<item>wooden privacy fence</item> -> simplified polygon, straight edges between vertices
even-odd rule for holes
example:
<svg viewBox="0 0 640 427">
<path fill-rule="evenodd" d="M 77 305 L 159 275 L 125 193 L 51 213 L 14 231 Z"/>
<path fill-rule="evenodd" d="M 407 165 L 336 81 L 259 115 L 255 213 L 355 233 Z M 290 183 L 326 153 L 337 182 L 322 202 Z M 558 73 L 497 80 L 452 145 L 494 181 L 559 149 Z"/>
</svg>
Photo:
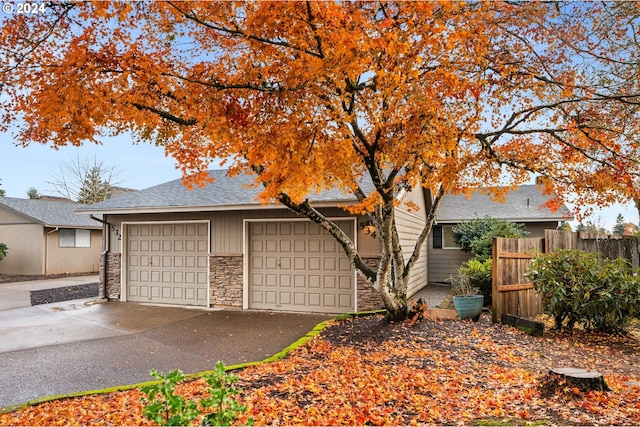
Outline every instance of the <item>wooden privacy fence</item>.
<svg viewBox="0 0 640 427">
<path fill-rule="evenodd" d="M 553 230 L 545 230 L 545 238 L 523 238 L 519 239 L 505 238 L 495 238 L 493 244 L 493 254 L 492 303 L 493 321 L 498 322 L 503 314 L 508 314 L 524 317 L 532 317 L 542 313 L 542 301 L 540 295 L 534 290 L 533 285 L 524 275 L 533 258 L 540 253 L 549 253 L 559 249 L 578 249 L 583 251 L 600 253 L 602 257 L 611 259 L 622 258 L 628 259 L 635 268 L 640 267 L 640 239 L 636 237 L 614 237 L 582 233 Z"/>
</svg>

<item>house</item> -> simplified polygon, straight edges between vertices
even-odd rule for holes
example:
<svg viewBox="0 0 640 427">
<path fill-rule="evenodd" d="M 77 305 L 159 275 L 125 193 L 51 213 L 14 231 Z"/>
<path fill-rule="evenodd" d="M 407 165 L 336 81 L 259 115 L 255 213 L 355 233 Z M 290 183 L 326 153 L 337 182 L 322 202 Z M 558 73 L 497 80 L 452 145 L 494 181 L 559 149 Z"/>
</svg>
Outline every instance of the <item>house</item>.
<svg viewBox="0 0 640 427">
<path fill-rule="evenodd" d="M 467 198 L 464 194 L 456 195 L 448 195 L 443 198 L 436 214 L 437 223 L 428 237 L 428 279 L 430 283 L 449 282 L 451 274 L 455 274 L 459 266 L 465 261 L 472 258 L 472 254 L 463 252 L 453 239 L 452 230 L 456 224 L 478 218 L 490 217 L 524 224 L 530 237 L 544 237 L 544 229 L 557 229 L 561 222 L 574 220 L 572 214 L 564 204 L 554 212 L 543 205 L 554 196 L 544 194 L 541 187 L 537 185 L 524 185 L 507 193 L 503 203 L 496 202 L 487 194 L 480 189 L 473 192 L 471 197 Z"/>
<path fill-rule="evenodd" d="M 261 204 L 255 200 L 260 189 L 252 185 L 253 178 L 245 175 L 231 177 L 223 170 L 209 171 L 214 182 L 201 188 L 187 189 L 179 179 L 80 208 L 79 213 L 103 215 L 105 244 L 100 271 L 106 297 L 124 301 L 286 311 L 335 313 L 381 308 L 381 300 L 378 294 L 358 276 L 343 251 L 334 238 L 314 223 L 291 212 L 279 204 Z M 335 190 L 309 195 L 315 207 L 341 227 L 353 240 L 366 262 L 376 265 L 381 251 L 380 243 L 367 230 L 366 217 L 349 213 L 340 207 L 355 202 L 354 197 Z M 426 200 L 424 190 L 401 192 L 396 220 L 402 242 L 413 243 L 425 224 L 425 216 L 408 208 L 417 205 L 424 213 Z M 426 285 L 426 259 L 414 271 L 409 289 L 410 296 Z"/>
<path fill-rule="evenodd" d="M 74 213 L 79 205 L 68 201 L 11 198 L 7 197 L 0 197 L 0 241 L 8 246 L 8 256 L 0 262 L 0 274 L 40 275 L 97 272 L 102 244 L 102 225 L 88 216 Z"/>
</svg>

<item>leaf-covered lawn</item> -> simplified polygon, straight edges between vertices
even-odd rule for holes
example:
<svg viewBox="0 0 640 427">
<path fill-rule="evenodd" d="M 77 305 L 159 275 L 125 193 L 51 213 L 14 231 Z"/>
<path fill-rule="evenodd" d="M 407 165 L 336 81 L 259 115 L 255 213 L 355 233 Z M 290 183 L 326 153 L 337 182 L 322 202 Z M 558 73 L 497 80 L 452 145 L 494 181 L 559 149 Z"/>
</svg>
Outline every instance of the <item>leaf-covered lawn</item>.
<svg viewBox="0 0 640 427">
<path fill-rule="evenodd" d="M 485 318 L 480 323 L 427 321 L 388 325 L 379 317 L 368 317 L 337 323 L 283 360 L 235 372 L 241 380 L 235 385 L 243 390 L 240 399 L 249 409 L 238 425 L 252 417 L 256 425 L 378 425 L 506 423 L 523 424 L 640 425 L 640 346 L 636 336 L 616 337 L 599 335 L 546 333 L 542 338 L 531 337 L 516 329 L 492 324 Z M 104 395 L 54 401 L 0 416 L 0 425 L 143 425 L 150 423 L 142 416 L 139 390 L 132 390 Z M 601 371 L 612 391 L 583 393 L 576 389 L 567 389 L 550 396 L 543 396 L 538 386 L 549 367 L 581 367 Z M 181 386 L 181 394 L 199 398 L 206 385 L 203 381 L 194 381 Z"/>
</svg>

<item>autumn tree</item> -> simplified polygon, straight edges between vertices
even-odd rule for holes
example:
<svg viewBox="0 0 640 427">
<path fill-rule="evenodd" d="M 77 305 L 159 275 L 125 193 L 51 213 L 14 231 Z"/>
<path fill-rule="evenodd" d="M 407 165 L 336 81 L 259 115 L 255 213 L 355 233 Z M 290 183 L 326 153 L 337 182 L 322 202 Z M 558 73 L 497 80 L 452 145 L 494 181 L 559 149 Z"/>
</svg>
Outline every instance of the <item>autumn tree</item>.
<svg viewBox="0 0 640 427">
<path fill-rule="evenodd" d="M 623 92 L 599 74 L 623 54 L 617 42 L 628 35 L 614 30 L 602 46 L 594 28 L 605 11 L 600 3 L 518 2 L 168 2 L 64 2 L 47 4 L 47 13 L 33 16 L 13 15 L 5 19 L 1 35 L 0 77 L 3 127 L 21 120 L 15 139 L 22 144 L 34 142 L 58 146 L 96 142 L 106 135 L 128 133 L 163 147 L 177 161 L 188 185 L 206 185 L 211 160 L 226 159 L 231 174 L 249 173 L 262 188 L 260 201 L 275 201 L 321 225 L 337 239 L 359 274 L 381 294 L 391 319 L 403 319 L 408 311 L 407 284 L 444 195 L 468 191 L 476 187 L 493 187 L 496 198 L 503 196 L 497 185 L 517 186 L 537 174 L 547 189 L 560 195 L 577 194 L 577 203 L 611 203 L 636 196 L 637 144 L 621 137 L 623 121 L 613 119 L 638 99 L 636 91 Z M 367 215 L 382 246 L 378 268 L 366 265 L 352 240 L 308 200 L 310 193 L 337 187 L 359 201 L 347 209 Z M 401 245 L 395 217 L 399 193 L 418 185 L 434 196 L 421 233 L 411 247 Z"/>
</svg>

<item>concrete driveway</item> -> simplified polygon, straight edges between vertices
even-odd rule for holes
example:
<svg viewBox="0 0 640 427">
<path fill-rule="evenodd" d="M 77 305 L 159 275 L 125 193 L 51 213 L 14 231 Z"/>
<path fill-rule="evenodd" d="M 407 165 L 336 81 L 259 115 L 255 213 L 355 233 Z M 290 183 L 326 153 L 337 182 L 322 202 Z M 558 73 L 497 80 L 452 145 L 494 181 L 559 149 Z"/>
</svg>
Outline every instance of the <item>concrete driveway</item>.
<svg viewBox="0 0 640 427">
<path fill-rule="evenodd" d="M 34 283 L 0 284 L 0 408 L 51 395 L 98 389 L 147 381 L 151 379 L 149 372 L 153 368 L 165 373 L 178 367 L 188 374 L 213 369 L 218 359 L 229 365 L 261 360 L 278 352 L 307 333 L 318 323 L 332 317 L 324 315 L 202 309 L 114 302 L 99 302 L 90 299 L 69 301 L 33 306 L 23 297 L 16 297 Z M 10 287 L 13 297 L 4 299 Z M 40 289 L 47 285 L 38 283 Z"/>
</svg>

